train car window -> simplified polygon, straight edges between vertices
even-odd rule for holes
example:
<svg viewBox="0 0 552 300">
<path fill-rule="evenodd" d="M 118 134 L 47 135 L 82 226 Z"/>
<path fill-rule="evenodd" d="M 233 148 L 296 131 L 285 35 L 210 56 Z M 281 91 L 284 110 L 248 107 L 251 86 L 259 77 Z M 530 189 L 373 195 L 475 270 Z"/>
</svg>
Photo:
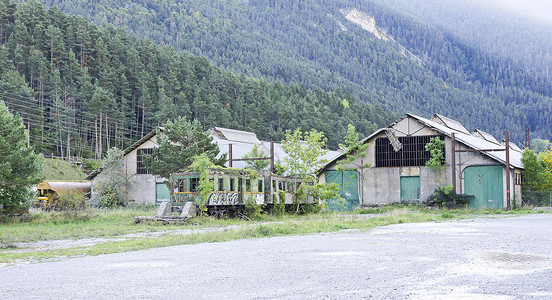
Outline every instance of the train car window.
<svg viewBox="0 0 552 300">
<path fill-rule="evenodd" d="M 178 192 L 185 192 L 186 190 L 186 180 L 184 179 L 178 179 Z"/>
<path fill-rule="evenodd" d="M 235 181 L 234 181 L 235 179 L 234 178 L 230 178 L 230 188 L 229 186 L 230 191 L 235 191 L 235 183 L 234 185 Z"/>
<path fill-rule="evenodd" d="M 275 192 L 277 191 L 277 187 L 276 182 L 275 180 L 272 180 L 272 191 Z"/>
<path fill-rule="evenodd" d="M 251 183 L 250 179 L 246 179 L 245 182 L 246 187 L 246 191 L 249 192 L 251 191 Z"/>
<path fill-rule="evenodd" d="M 263 192 L 263 182 L 262 180 L 258 180 L 258 192 Z"/>
<path fill-rule="evenodd" d="M 190 192 L 197 192 L 198 186 L 199 188 L 199 178 L 190 178 Z"/>
<path fill-rule="evenodd" d="M 223 178 L 219 178 L 218 181 L 218 191 L 224 191 L 224 183 Z"/>
<path fill-rule="evenodd" d="M 284 191 L 284 187 L 283 182 L 279 181 L 278 184 L 279 190 L 280 190 Z"/>
<path fill-rule="evenodd" d="M 243 192 L 243 180 L 244 179 L 240 178 L 238 180 L 238 190 L 239 192 Z"/>
</svg>

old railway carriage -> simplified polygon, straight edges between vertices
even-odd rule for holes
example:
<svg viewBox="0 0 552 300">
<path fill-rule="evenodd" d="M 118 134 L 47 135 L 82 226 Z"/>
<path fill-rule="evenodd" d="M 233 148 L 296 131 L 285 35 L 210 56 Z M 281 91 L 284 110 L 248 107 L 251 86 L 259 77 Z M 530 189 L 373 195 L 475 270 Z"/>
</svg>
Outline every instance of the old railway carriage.
<svg viewBox="0 0 552 300">
<path fill-rule="evenodd" d="M 247 203 L 255 203 L 261 205 L 271 205 L 283 202 L 288 205 L 295 204 L 297 189 L 301 183 L 299 179 L 275 175 L 267 171 L 254 171 L 241 169 L 211 168 L 209 171 L 209 179 L 214 190 L 209 194 L 206 205 L 210 212 L 218 212 L 230 210 L 242 210 Z M 184 172 L 171 174 L 169 179 L 171 196 L 170 201 L 173 207 L 183 206 L 186 202 L 191 201 L 198 202 L 201 196 L 199 188 L 200 182 L 200 172 Z M 280 193 L 284 197 L 281 199 Z"/>
</svg>

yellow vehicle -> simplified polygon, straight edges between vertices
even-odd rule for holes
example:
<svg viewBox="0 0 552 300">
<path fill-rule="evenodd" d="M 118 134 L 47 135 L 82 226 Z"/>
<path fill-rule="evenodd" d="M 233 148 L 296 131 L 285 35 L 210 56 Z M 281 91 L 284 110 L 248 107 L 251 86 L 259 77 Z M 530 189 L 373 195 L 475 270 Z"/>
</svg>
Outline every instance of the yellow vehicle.
<svg viewBox="0 0 552 300">
<path fill-rule="evenodd" d="M 38 206 L 44 207 L 48 207 L 52 205 L 52 203 L 56 197 L 62 194 L 77 192 L 90 195 L 91 189 L 91 181 L 49 181 L 44 181 L 37 185 L 37 189 L 39 193 L 38 198 Z"/>
</svg>

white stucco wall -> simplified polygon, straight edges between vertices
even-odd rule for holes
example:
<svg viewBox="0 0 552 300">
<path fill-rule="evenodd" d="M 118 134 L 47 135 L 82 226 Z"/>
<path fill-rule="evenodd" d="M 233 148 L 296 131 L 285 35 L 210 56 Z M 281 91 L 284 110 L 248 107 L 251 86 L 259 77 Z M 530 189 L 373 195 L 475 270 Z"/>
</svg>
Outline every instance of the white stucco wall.
<svg viewBox="0 0 552 300">
<path fill-rule="evenodd" d="M 125 189 L 126 191 L 127 202 L 130 202 L 138 204 L 156 204 L 156 183 L 166 182 L 166 179 L 156 176 L 148 174 L 137 174 L 137 153 L 139 149 L 155 148 L 158 147 L 155 136 L 140 145 L 140 146 L 126 154 L 122 166 L 123 170 L 128 176 L 131 182 L 130 186 Z M 92 198 L 97 197 L 97 191 L 94 187 L 97 183 L 105 179 L 105 175 L 100 172 L 92 181 Z"/>
</svg>

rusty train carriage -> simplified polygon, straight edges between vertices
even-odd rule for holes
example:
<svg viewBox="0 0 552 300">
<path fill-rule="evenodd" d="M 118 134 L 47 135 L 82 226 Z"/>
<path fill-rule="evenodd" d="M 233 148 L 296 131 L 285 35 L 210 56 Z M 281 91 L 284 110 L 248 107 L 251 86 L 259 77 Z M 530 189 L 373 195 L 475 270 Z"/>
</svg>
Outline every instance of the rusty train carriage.
<svg viewBox="0 0 552 300">
<path fill-rule="evenodd" d="M 267 171 L 257 171 L 258 176 L 252 176 L 249 170 L 237 169 L 210 168 L 209 171 L 209 177 L 213 186 L 213 191 L 209 194 L 208 199 L 206 204 L 209 210 L 215 210 L 223 208 L 228 209 L 239 209 L 244 207 L 248 203 L 255 203 L 261 205 L 271 205 L 280 202 L 279 192 L 283 190 L 285 197 L 285 204 L 291 204 L 295 203 L 297 189 L 302 181 L 296 178 L 287 177 L 275 175 Z M 200 176 L 199 172 L 172 173 L 169 180 L 171 197 L 170 198 L 171 206 L 175 207 L 182 206 L 189 201 L 198 201 L 201 196 L 199 190 Z"/>
</svg>

